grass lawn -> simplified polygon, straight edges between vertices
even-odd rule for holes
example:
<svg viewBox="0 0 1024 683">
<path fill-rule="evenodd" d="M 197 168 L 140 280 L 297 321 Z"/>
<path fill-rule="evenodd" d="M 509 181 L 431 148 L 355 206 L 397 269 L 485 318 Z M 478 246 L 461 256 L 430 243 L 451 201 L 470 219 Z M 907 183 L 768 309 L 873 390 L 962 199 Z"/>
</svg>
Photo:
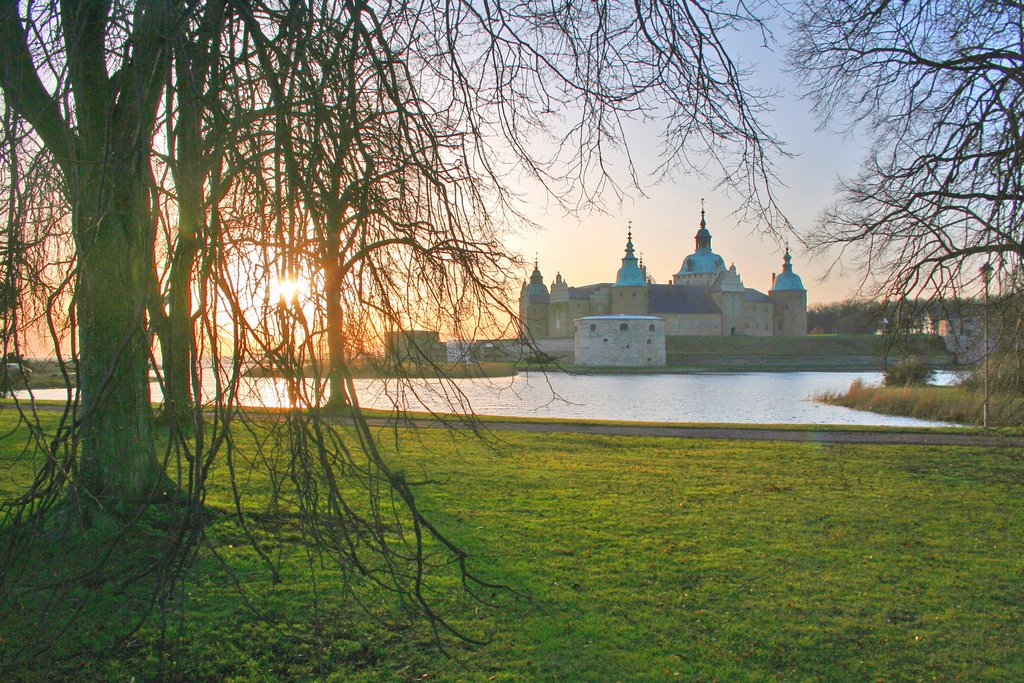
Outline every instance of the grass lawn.
<svg viewBox="0 0 1024 683">
<path fill-rule="evenodd" d="M 245 591 L 249 604 L 272 617 L 271 624 L 255 618 L 210 550 L 203 550 L 187 583 L 185 608 L 168 619 L 168 649 L 154 648 L 160 624 L 151 622 L 124 647 L 110 647 L 44 668 L 7 670 L 7 679 L 77 677 L 82 680 L 146 680 L 162 658 L 175 680 L 303 680 L 322 674 L 335 681 L 398 681 L 921 680 L 1024 681 L 1024 458 L 1018 451 L 973 448 L 836 445 L 506 433 L 497 452 L 466 436 L 426 430 L 399 433 L 403 452 L 393 456 L 410 478 L 435 481 L 418 489 L 421 508 L 470 554 L 474 571 L 523 593 L 521 598 L 493 591 L 494 608 L 467 599 L 454 576 L 442 575 L 431 593 L 442 611 L 468 633 L 491 639 L 481 647 L 447 640 L 448 657 L 433 646 L 430 631 L 385 595 L 368 598 L 384 623 L 373 622 L 351 603 L 328 600 L 341 578 L 326 568 L 318 574 L 322 591 L 317 611 L 308 584 L 309 558 L 295 542 L 278 545 L 283 581 L 273 587 L 230 516 L 214 518 L 208 537 Z M 0 442 L 0 491 L 6 499 L 29 474 L 12 438 Z M 108 605 L 65 639 L 96 639 L 117 617 Z M 212 509 L 230 509 L 223 473 L 215 473 L 207 500 Z M 0 658 L 6 645 L 26 637 L 17 618 L 0 623 Z M 83 586 L 76 595 L 113 600 L 113 593 Z M 262 474 L 253 469 L 250 484 L 258 493 Z"/>
</svg>

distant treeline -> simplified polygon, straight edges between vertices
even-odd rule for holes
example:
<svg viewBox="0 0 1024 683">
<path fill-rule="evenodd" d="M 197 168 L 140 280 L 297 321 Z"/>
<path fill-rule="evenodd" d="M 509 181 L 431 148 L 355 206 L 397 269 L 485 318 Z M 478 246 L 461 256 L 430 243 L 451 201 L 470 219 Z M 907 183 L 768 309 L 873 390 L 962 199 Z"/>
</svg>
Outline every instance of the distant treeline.
<svg viewBox="0 0 1024 683">
<path fill-rule="evenodd" d="M 813 334 L 875 334 L 883 332 L 933 333 L 937 331 L 939 321 L 947 317 L 954 303 L 938 299 L 908 299 L 896 302 L 884 302 L 853 298 L 842 301 L 810 305 L 808 312 L 808 331 Z"/>
</svg>

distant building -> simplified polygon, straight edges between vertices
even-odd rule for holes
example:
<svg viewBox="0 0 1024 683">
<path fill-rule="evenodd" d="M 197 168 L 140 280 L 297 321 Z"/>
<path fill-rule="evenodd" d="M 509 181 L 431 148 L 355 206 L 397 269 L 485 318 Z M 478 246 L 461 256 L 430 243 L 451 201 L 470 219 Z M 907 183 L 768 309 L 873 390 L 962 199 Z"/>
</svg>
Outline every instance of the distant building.
<svg viewBox="0 0 1024 683">
<path fill-rule="evenodd" d="M 520 314 L 524 335 L 538 341 L 578 338 L 576 320 L 597 316 L 653 316 L 663 321 L 665 336 L 699 335 L 714 336 L 798 336 L 807 334 L 807 292 L 800 277 L 794 272 L 788 246 L 784 256 L 782 272 L 774 278 L 768 294 L 746 287 L 734 266 L 726 268 L 724 259 L 713 251 L 703 208 L 694 252 L 686 256 L 679 271 L 673 276 L 671 284 L 655 284 L 635 254 L 631 231 L 628 235 L 623 259 L 614 282 L 572 287 L 558 273 L 549 291 L 537 264 L 528 282 L 524 282 L 520 297 Z"/>
<path fill-rule="evenodd" d="M 417 363 L 442 363 L 448 360 L 448 352 L 446 346 L 441 344 L 438 332 L 423 330 L 403 330 L 390 333 L 386 341 L 386 354 L 393 360 L 404 363 L 408 362 Z"/>
</svg>

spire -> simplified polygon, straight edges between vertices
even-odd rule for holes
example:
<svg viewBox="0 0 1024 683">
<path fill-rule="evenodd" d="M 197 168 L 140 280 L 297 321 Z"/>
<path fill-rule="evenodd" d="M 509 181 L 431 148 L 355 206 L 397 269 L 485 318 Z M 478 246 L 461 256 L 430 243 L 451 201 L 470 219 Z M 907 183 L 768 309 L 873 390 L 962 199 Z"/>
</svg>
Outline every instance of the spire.
<svg viewBox="0 0 1024 683">
<path fill-rule="evenodd" d="M 615 284 L 617 286 L 641 286 L 646 284 L 645 278 L 636 258 L 632 241 L 632 226 L 630 220 L 629 225 L 625 250 L 625 255 L 622 261 L 622 265 L 618 271 Z"/>
<path fill-rule="evenodd" d="M 707 228 L 704 204 L 704 200 L 702 197 L 701 202 L 701 218 L 699 230 L 697 232 L 695 237 L 696 245 L 696 250 L 704 249 L 711 250 L 711 235 Z"/>
<path fill-rule="evenodd" d="M 789 248 L 788 241 L 785 247 L 784 259 L 783 272 L 792 272 L 792 259 Z"/>
</svg>

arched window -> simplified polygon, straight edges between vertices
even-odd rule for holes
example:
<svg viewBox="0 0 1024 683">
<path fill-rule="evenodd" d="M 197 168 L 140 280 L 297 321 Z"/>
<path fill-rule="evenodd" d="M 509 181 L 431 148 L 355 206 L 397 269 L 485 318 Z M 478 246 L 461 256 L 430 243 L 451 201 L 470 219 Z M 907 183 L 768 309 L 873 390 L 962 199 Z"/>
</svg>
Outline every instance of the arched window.
<svg viewBox="0 0 1024 683">
<path fill-rule="evenodd" d="M 654 324 L 650 324 L 649 326 L 649 330 L 650 332 L 654 332 L 655 330 L 655 326 Z"/>
<path fill-rule="evenodd" d="M 596 330 L 596 324 L 590 324 L 590 330 L 591 332 L 595 332 Z"/>
<path fill-rule="evenodd" d="M 628 325 L 627 323 L 623 323 L 619 326 L 620 331 L 628 331 Z"/>
</svg>

